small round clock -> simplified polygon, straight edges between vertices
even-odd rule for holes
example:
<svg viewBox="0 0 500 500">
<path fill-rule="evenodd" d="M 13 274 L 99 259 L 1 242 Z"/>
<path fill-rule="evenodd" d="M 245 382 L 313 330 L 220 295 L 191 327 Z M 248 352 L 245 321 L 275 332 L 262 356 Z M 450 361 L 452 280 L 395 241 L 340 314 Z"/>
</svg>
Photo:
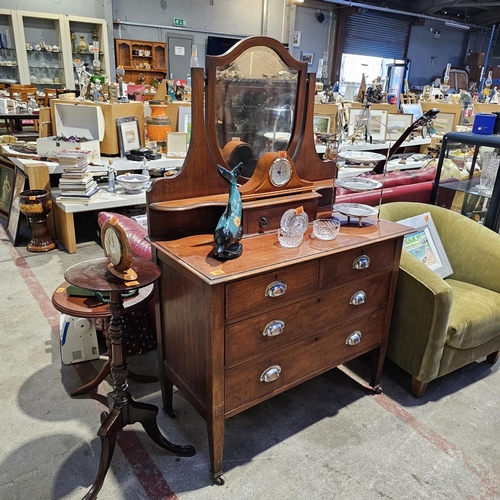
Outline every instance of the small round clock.
<svg viewBox="0 0 500 500">
<path fill-rule="evenodd" d="M 278 156 L 271 164 L 269 167 L 269 179 L 272 185 L 276 187 L 282 187 L 286 185 L 290 180 L 292 176 L 292 166 L 288 158 Z"/>
<path fill-rule="evenodd" d="M 110 262 L 108 269 L 113 275 L 125 280 L 135 280 L 137 276 L 136 272 L 130 267 L 133 260 L 132 248 L 128 237 L 126 233 L 119 223 L 117 217 L 113 217 L 104 223 L 101 229 L 101 242 L 106 255 Z"/>
</svg>

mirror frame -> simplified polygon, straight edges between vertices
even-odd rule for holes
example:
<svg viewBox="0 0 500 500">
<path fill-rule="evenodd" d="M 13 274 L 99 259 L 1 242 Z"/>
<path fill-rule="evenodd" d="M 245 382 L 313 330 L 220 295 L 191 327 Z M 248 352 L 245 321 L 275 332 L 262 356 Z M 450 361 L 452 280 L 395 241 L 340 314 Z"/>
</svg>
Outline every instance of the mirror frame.
<svg viewBox="0 0 500 500">
<path fill-rule="evenodd" d="M 297 71 L 297 85 L 292 134 L 286 150 L 289 156 L 293 157 L 300 141 L 302 135 L 305 107 L 299 103 L 304 103 L 306 99 L 307 71 L 308 66 L 306 62 L 299 61 L 292 57 L 284 45 L 276 39 L 262 36 L 256 36 L 243 39 L 238 42 L 225 53 L 218 56 L 206 56 L 207 65 L 206 72 L 207 76 L 206 97 L 206 123 L 209 146 L 216 162 L 229 168 L 222 155 L 222 149 L 218 143 L 216 129 L 216 114 L 217 98 L 216 94 L 217 84 L 217 66 L 227 66 L 233 62 L 242 54 L 249 49 L 261 46 L 273 50 L 286 66 Z M 255 158 L 257 162 L 261 158 Z"/>
</svg>

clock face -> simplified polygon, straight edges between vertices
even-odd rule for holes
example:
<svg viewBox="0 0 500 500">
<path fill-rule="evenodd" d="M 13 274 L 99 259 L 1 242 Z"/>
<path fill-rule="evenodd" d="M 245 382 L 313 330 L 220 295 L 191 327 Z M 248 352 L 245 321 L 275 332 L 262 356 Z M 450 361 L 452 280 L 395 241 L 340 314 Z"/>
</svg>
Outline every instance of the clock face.
<svg viewBox="0 0 500 500">
<path fill-rule="evenodd" d="M 116 230 L 111 226 L 106 229 L 104 235 L 104 239 L 103 244 L 107 255 L 111 263 L 116 266 L 120 263 L 122 256 L 122 249 L 120 239 L 118 234 Z"/>
<path fill-rule="evenodd" d="M 286 185 L 290 181 L 292 174 L 292 167 L 289 160 L 286 158 L 281 158 L 279 157 L 274 160 L 269 168 L 269 178 L 272 185 L 276 187 L 281 187 Z"/>
</svg>

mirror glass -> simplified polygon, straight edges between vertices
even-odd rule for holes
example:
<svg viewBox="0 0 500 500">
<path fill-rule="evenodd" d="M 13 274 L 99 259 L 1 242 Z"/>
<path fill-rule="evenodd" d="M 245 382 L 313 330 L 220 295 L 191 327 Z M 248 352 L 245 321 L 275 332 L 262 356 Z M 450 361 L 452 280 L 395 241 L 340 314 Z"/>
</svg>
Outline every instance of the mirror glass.
<svg viewBox="0 0 500 500">
<path fill-rule="evenodd" d="M 246 154 L 249 158 L 244 162 L 243 177 L 250 177 L 257 161 L 265 152 L 287 150 L 293 130 L 297 91 L 298 71 L 286 65 L 273 49 L 263 46 L 256 46 L 248 49 L 226 66 L 217 66 L 216 77 L 216 133 L 218 145 L 225 160 L 236 147 L 243 146 L 247 148 Z"/>
</svg>

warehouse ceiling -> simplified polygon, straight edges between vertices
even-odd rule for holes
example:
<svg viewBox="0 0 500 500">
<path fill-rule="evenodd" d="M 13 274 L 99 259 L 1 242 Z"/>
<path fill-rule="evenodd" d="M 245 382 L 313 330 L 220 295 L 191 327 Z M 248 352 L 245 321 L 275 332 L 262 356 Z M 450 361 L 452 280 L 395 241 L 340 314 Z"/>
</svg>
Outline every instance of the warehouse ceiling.
<svg viewBox="0 0 500 500">
<path fill-rule="evenodd" d="M 500 1 L 478 0 L 419 0 L 415 1 L 397 0 L 364 0 L 360 1 L 330 0 L 325 0 L 329 3 L 339 4 L 338 7 L 346 6 L 361 7 L 366 6 L 368 9 L 370 5 L 377 10 L 398 11 L 458 22 L 472 25 L 489 27 L 500 23 Z"/>
</svg>

